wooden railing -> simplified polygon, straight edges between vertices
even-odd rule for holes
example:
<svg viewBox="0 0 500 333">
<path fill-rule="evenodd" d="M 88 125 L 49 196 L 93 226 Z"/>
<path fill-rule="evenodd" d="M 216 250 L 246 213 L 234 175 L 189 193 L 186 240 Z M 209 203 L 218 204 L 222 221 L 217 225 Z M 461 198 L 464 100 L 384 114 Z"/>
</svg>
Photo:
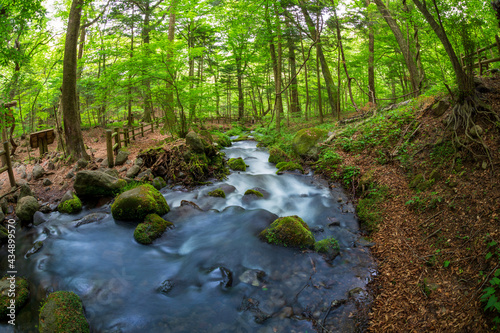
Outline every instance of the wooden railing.
<svg viewBox="0 0 500 333">
<path fill-rule="evenodd" d="M 472 66 L 474 68 L 479 68 L 479 75 L 482 76 L 483 74 L 483 69 L 489 69 L 489 63 L 500 62 L 500 56 L 494 57 L 489 59 L 485 56 L 481 56 L 481 52 L 482 53 L 491 49 L 497 48 L 499 55 L 500 53 L 500 38 L 495 34 L 495 43 L 485 47 L 481 48 L 477 48 L 476 52 L 472 53 L 473 54 L 465 55 L 461 54 L 461 63 L 464 69 L 468 66 L 465 62 L 466 59 L 473 58 L 473 59 L 477 57 L 477 62 L 474 62 Z"/>
<path fill-rule="evenodd" d="M 144 133 L 150 130 L 154 134 L 154 126 L 159 127 L 159 119 L 158 119 L 146 125 L 142 124 L 140 126 L 132 127 L 116 128 L 106 130 L 107 155 L 108 163 L 108 167 L 111 168 L 114 166 L 114 156 L 118 151 L 121 148 L 122 144 L 126 147 L 131 144 L 130 143 L 131 136 L 134 141 L 137 135 L 138 136 L 144 137 Z"/>
<path fill-rule="evenodd" d="M 12 187 L 16 186 L 16 184 L 12 168 L 12 165 L 9 152 L 9 145 L 8 141 L 4 141 L 6 142 L 3 142 L 3 149 L 0 153 L 0 157 L 5 156 L 5 166 L 1 167 L 0 170 L 0 174 L 6 171 L 8 172 L 9 180 Z"/>
</svg>

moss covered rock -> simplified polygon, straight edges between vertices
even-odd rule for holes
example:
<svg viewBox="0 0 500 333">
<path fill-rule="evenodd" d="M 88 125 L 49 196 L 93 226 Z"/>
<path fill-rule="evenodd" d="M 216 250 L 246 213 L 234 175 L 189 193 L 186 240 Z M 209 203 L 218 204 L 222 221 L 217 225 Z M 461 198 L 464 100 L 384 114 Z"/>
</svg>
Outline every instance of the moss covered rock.
<svg viewBox="0 0 500 333">
<path fill-rule="evenodd" d="M 334 259 L 339 253 L 339 247 L 338 242 L 334 237 L 330 237 L 316 242 L 314 245 L 314 250 L 319 253 L 325 254 L 327 255 L 329 259 Z"/>
<path fill-rule="evenodd" d="M 229 159 L 228 164 L 228 165 L 232 170 L 237 171 L 246 171 L 246 168 L 247 166 L 244 161 L 241 157 L 237 158 L 233 158 Z"/>
<path fill-rule="evenodd" d="M 268 243 L 287 247 L 308 248 L 312 248 L 315 243 L 315 239 L 308 226 L 300 217 L 295 215 L 293 216 L 281 217 L 276 220 L 267 228 L 260 233 L 260 238 L 268 242 Z"/>
<path fill-rule="evenodd" d="M 19 277 L 11 278 L 8 276 L 4 276 L 0 281 L 0 320 L 12 319 L 19 310 L 21 308 L 25 305 L 28 300 L 29 296 L 29 289 L 28 282 L 26 279 Z M 15 297 L 13 298 L 8 294 L 12 293 L 11 289 L 15 289 L 14 290 Z M 15 300 L 15 303 L 12 303 L 11 300 Z"/>
<path fill-rule="evenodd" d="M 143 223 L 140 223 L 136 228 L 134 232 L 134 237 L 138 243 L 145 244 L 145 245 L 150 244 L 156 239 L 160 237 L 164 233 L 166 229 L 174 225 L 170 222 L 166 221 L 157 214 L 148 214 Z"/>
<path fill-rule="evenodd" d="M 245 196 L 249 195 L 253 195 L 258 197 L 262 197 L 263 198 L 264 196 L 260 191 L 252 189 L 247 189 L 249 190 L 246 190 L 244 194 Z"/>
<path fill-rule="evenodd" d="M 76 193 L 79 197 L 90 196 L 113 196 L 123 187 L 127 185 L 126 181 L 112 176 L 104 172 L 98 171 L 84 170 L 77 173 L 75 179 L 74 188 Z"/>
<path fill-rule="evenodd" d="M 218 132 L 217 132 L 213 134 L 215 142 L 220 146 L 223 147 L 230 147 L 232 144 L 230 137 L 222 133 Z"/>
<path fill-rule="evenodd" d="M 82 303 L 78 295 L 72 292 L 66 291 L 58 291 L 50 294 L 40 311 L 39 320 L 39 332 L 44 333 L 60 333 L 77 332 L 82 333 L 89 332 L 89 325 L 84 315 Z"/>
<path fill-rule="evenodd" d="M 224 190 L 220 189 L 222 188 L 218 188 L 212 191 L 208 192 L 208 196 L 217 197 L 225 198 L 226 196 Z"/>
<path fill-rule="evenodd" d="M 62 213 L 71 214 L 77 213 L 81 211 L 82 209 L 82 203 L 78 197 L 70 190 L 66 192 L 58 206 L 58 211 Z"/>
<path fill-rule="evenodd" d="M 157 177 L 153 179 L 152 183 L 153 187 L 159 190 L 167 186 L 167 184 L 164 179 L 160 177 Z"/>
<path fill-rule="evenodd" d="M 276 165 L 276 168 L 278 168 L 278 169 L 276 173 L 279 174 L 284 172 L 285 171 L 290 171 L 299 170 L 302 172 L 304 172 L 303 167 L 299 164 L 295 162 L 281 162 Z"/>
<path fill-rule="evenodd" d="M 149 214 L 155 213 L 161 216 L 169 212 L 170 209 L 165 199 L 161 193 L 151 185 L 147 184 L 144 184 L 122 193 L 115 200 L 111 207 L 111 211 L 114 218 L 118 220 L 142 220 Z"/>
<path fill-rule="evenodd" d="M 282 162 L 286 162 L 290 161 L 290 157 L 281 149 L 277 147 L 272 147 L 269 151 L 270 156 L 269 154 L 268 162 L 276 164 Z"/>
<path fill-rule="evenodd" d="M 37 200 L 32 196 L 28 196 L 21 198 L 18 202 L 16 207 L 15 212 L 17 216 L 20 220 L 22 224 L 28 224 L 33 222 L 33 216 L 40 206 Z"/>
<path fill-rule="evenodd" d="M 304 158 L 308 159 L 317 160 L 320 152 L 319 148 L 318 143 L 325 139 L 328 133 L 328 131 L 322 129 L 312 128 L 304 129 L 297 132 L 292 141 L 292 147 L 295 153 Z"/>
</svg>

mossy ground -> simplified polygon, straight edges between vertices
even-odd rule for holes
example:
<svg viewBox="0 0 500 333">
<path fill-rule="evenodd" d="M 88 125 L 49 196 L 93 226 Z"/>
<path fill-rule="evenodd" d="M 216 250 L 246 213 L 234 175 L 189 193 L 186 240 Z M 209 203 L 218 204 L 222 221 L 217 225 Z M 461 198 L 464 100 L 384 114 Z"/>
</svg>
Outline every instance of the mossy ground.
<svg viewBox="0 0 500 333">
<path fill-rule="evenodd" d="M 57 291 L 50 294 L 40 310 L 39 323 L 39 332 L 44 333 L 67 333 L 72 332 L 85 333 L 89 332 L 89 325 L 84 315 L 82 303 L 79 297 L 75 293 L 67 291 Z"/>
<path fill-rule="evenodd" d="M 156 214 L 148 214 L 143 223 L 140 223 L 136 228 L 134 232 L 134 237 L 138 243 L 145 244 L 145 245 L 150 244 L 156 239 L 160 237 L 164 233 L 167 228 L 173 227 L 173 223 L 166 221 L 162 218 Z"/>
<path fill-rule="evenodd" d="M 305 248 L 311 248 L 315 245 L 315 240 L 307 224 L 298 216 L 288 216 L 279 218 L 272 223 L 269 227 L 263 230 L 260 234 L 260 238 L 271 244 L 288 247 Z"/>
</svg>

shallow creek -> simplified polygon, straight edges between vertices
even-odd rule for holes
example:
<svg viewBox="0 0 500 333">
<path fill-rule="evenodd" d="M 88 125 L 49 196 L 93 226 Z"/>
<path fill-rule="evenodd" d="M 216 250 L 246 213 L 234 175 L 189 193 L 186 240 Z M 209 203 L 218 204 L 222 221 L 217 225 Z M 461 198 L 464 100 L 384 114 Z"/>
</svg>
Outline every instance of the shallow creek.
<svg viewBox="0 0 500 333">
<path fill-rule="evenodd" d="M 48 222 L 17 234 L 17 263 L 19 275 L 27 277 L 31 283 L 31 300 L 17 316 L 16 332 L 37 332 L 38 307 L 48 291 L 71 290 L 81 296 L 92 331 L 100 332 L 315 332 L 313 322 L 317 321 L 332 332 L 354 332 L 355 320 L 351 314 L 355 309 L 353 298 L 363 302 L 364 292 L 353 294 L 354 289 L 365 288 L 375 271 L 375 265 L 358 232 L 358 223 L 352 206 L 340 188 L 330 189 L 327 184 L 311 175 L 292 173 L 277 175 L 274 165 L 267 162 L 268 152 L 251 141 L 236 142 L 225 150 L 227 157 L 243 157 L 248 167 L 246 172 L 233 172 L 226 180 L 187 191 L 180 187 L 161 190 L 172 210 L 164 218 L 176 225 L 150 246 L 141 245 L 133 239 L 135 224 L 116 221 L 111 217 L 109 204 L 93 209 L 84 209 L 79 215 L 67 215 L 54 212 L 47 215 Z M 279 216 L 298 215 L 311 227 L 317 240 L 333 236 L 339 241 L 340 254 L 331 263 L 318 253 L 269 245 L 258 238 L 259 233 Z M 209 197 L 207 192 L 220 187 L 226 189 L 226 199 Z M 259 188 L 265 195 L 264 199 L 242 195 L 250 188 Z M 43 248 L 29 257 L 25 256 L 35 242 L 42 240 Z M 198 205 L 202 210 L 180 203 L 184 199 Z M 3 259 L 0 268 L 6 272 L 7 263 Z M 7 325 L 0 323 L 0 331 L 9 329 Z"/>
</svg>

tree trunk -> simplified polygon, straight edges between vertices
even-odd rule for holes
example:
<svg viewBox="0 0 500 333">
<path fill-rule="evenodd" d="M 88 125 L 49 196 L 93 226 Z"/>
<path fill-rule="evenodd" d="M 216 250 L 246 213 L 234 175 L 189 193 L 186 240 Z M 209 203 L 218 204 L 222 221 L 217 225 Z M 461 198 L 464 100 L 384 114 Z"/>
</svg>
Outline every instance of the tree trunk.
<svg viewBox="0 0 500 333">
<path fill-rule="evenodd" d="M 290 74 L 291 78 L 290 91 L 291 98 L 290 105 L 290 111 L 293 117 L 300 116 L 300 109 L 298 89 L 298 83 L 296 69 L 296 58 L 295 53 L 296 49 L 292 34 L 291 33 L 291 25 L 289 20 L 287 20 L 287 24 L 290 32 L 287 36 L 287 43 L 289 54 Z"/>
<path fill-rule="evenodd" d="M 308 69 L 307 62 L 304 66 L 305 83 L 306 95 L 305 115 L 305 120 L 308 121 L 308 115 L 310 104 L 309 88 L 308 83 Z M 301 40 L 301 46 L 302 56 L 304 60 L 304 62 L 306 58 L 302 37 Z"/>
<path fill-rule="evenodd" d="M 374 61 L 374 24 L 373 15 L 369 14 L 368 16 L 369 20 L 368 24 L 369 34 L 369 48 L 368 71 L 368 99 L 371 107 L 376 107 L 375 84 Z M 372 0 L 366 0 L 367 5 L 368 7 Z"/>
<path fill-rule="evenodd" d="M 84 0 L 73 0 L 69 16 L 65 45 L 63 66 L 62 100 L 64 123 L 64 127 L 65 137 L 68 151 L 74 161 L 81 158 L 90 159 L 85 150 L 81 129 L 80 118 L 78 112 L 76 88 L 77 74 L 77 52 L 78 34 L 80 25 L 81 13 Z"/>
<path fill-rule="evenodd" d="M 166 87 L 166 102 L 167 106 L 166 111 L 166 116 L 165 127 L 168 124 L 175 124 L 176 119 L 175 112 L 174 87 L 174 74 L 172 69 L 173 68 L 172 63 L 174 58 L 174 53 L 173 51 L 175 35 L 176 10 L 177 0 L 173 0 L 170 9 L 169 17 L 168 36 L 169 44 L 167 53 L 167 71 L 169 75 L 167 80 Z M 185 129 L 181 129 L 182 133 Z M 182 118 L 185 115 L 181 115 Z M 168 68 L 171 66 L 172 68 Z"/>
<path fill-rule="evenodd" d="M 318 109 L 319 113 L 320 123 L 322 123 L 324 122 L 323 118 L 322 103 L 321 84 L 320 78 L 319 63 L 320 63 L 319 59 L 319 55 L 317 53 L 316 58 L 316 71 L 318 90 Z"/>
</svg>

